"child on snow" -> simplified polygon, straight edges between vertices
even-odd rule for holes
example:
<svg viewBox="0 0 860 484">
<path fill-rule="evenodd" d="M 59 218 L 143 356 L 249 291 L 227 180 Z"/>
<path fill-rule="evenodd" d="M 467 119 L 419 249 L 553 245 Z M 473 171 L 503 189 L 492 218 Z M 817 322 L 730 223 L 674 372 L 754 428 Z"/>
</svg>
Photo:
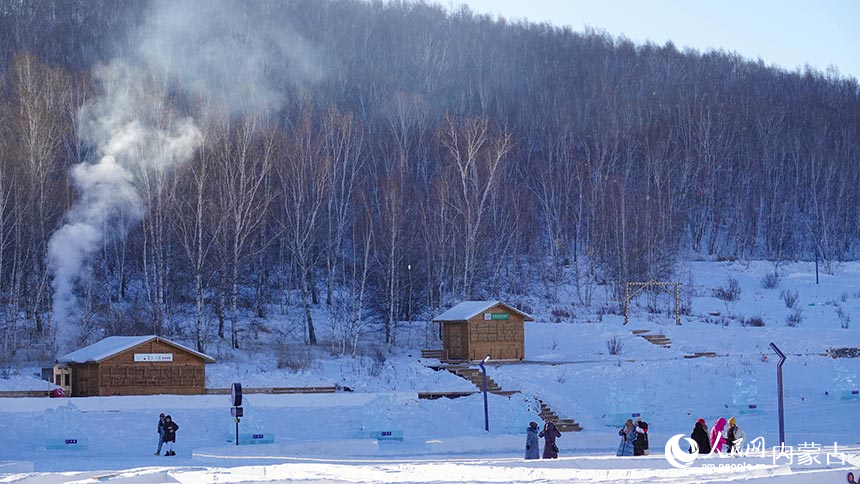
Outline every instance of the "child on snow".
<svg viewBox="0 0 860 484">
<path fill-rule="evenodd" d="M 176 435 L 175 433 L 179 428 L 178 424 L 172 421 L 170 414 L 165 417 L 164 430 L 164 441 L 167 447 L 167 451 L 164 456 L 175 456 L 174 447 L 175 439 Z"/>
<path fill-rule="evenodd" d="M 526 446 L 525 459 L 540 459 L 539 446 L 538 425 L 536 422 L 532 421 L 527 429 L 527 435 Z"/>
</svg>

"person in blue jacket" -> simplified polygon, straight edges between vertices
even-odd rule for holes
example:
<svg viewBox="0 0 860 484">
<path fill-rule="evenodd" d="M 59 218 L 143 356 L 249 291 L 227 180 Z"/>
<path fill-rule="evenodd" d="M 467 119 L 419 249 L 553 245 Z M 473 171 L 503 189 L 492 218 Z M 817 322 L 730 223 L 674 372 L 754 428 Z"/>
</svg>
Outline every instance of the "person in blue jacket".
<svg viewBox="0 0 860 484">
<path fill-rule="evenodd" d="M 160 412 L 159 419 L 157 426 L 158 440 L 158 445 L 157 450 L 153 455 L 160 455 L 161 451 L 164 441 L 164 435 L 165 431 L 164 427 L 165 419 L 165 414 Z"/>
<path fill-rule="evenodd" d="M 540 459 L 539 446 L 538 425 L 536 422 L 532 421 L 527 429 L 527 435 L 526 446 L 525 459 Z"/>
<path fill-rule="evenodd" d="M 622 438 L 616 454 L 618 456 L 633 456 L 634 454 L 633 443 L 636 436 L 636 428 L 631 418 L 625 422 L 623 429 L 622 427 L 617 434 Z"/>
</svg>

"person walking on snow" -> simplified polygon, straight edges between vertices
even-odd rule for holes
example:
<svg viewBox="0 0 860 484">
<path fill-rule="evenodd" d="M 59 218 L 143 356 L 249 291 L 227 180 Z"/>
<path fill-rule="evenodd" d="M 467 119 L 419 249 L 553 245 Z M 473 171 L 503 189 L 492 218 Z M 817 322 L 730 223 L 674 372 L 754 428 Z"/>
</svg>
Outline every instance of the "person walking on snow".
<svg viewBox="0 0 860 484">
<path fill-rule="evenodd" d="M 179 428 L 178 424 L 172 421 L 170 414 L 165 417 L 164 430 L 164 442 L 166 443 L 167 449 L 165 456 L 175 456 L 174 447 L 176 432 Z"/>
<path fill-rule="evenodd" d="M 746 438 L 745 433 L 736 423 L 736 419 L 732 416 L 728 421 L 729 428 L 726 434 L 727 453 L 735 452 L 737 453 L 741 451 L 741 447 Z"/>
<path fill-rule="evenodd" d="M 526 446 L 525 459 L 540 459 L 539 445 L 538 426 L 536 422 L 532 421 L 527 429 L 527 435 Z"/>
<path fill-rule="evenodd" d="M 164 441 L 165 430 L 164 426 L 165 422 L 165 414 L 160 412 L 159 418 L 158 425 L 157 423 L 158 443 L 157 450 L 153 455 L 160 455 L 161 451 Z"/>
<path fill-rule="evenodd" d="M 695 427 L 690 436 L 697 444 L 698 448 L 698 454 L 710 454 L 711 449 L 707 427 L 704 419 L 701 418 L 696 421 Z M 692 453 L 693 451 L 691 446 L 688 452 Z"/>
<path fill-rule="evenodd" d="M 726 418 L 720 417 L 716 422 L 710 432 L 709 442 L 714 453 L 722 453 L 722 448 L 726 440 L 725 437 Z"/>
<path fill-rule="evenodd" d="M 556 438 L 560 438 L 561 434 L 552 422 L 547 422 L 543 430 L 540 432 L 539 436 L 545 439 L 543 457 L 545 459 L 558 458 L 558 448 L 555 442 Z"/>
<path fill-rule="evenodd" d="M 618 456 L 634 456 L 633 446 L 633 442 L 636 432 L 632 419 L 628 419 L 625 423 L 622 429 L 619 430 L 618 435 L 622 438 L 616 454 Z"/>
</svg>

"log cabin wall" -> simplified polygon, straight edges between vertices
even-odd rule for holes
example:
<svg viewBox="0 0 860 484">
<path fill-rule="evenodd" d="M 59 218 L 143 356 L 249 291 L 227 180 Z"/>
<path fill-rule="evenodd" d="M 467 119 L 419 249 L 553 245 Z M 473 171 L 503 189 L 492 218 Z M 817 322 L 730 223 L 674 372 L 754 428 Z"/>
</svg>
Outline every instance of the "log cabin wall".
<svg viewBox="0 0 860 484">
<path fill-rule="evenodd" d="M 74 396 L 142 395 L 163 394 L 203 394 L 205 390 L 205 363 L 203 359 L 182 349 L 159 340 L 151 340 L 96 363 L 74 365 L 73 373 L 77 384 Z M 135 361 L 135 354 L 172 354 L 172 361 Z"/>
</svg>

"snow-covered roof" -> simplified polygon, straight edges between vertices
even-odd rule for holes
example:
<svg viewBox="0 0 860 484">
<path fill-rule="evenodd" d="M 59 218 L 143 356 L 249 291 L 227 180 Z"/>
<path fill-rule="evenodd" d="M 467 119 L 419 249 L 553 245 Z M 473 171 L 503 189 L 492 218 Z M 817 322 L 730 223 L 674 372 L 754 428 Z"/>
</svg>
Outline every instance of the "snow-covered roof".
<svg viewBox="0 0 860 484">
<path fill-rule="evenodd" d="M 210 364 L 216 362 L 212 357 L 198 352 L 177 343 L 152 335 L 145 336 L 116 336 L 108 337 L 98 342 L 72 352 L 58 359 L 58 362 L 65 363 L 79 363 L 98 362 L 125 351 L 156 339 L 162 342 L 178 348 L 200 357 Z"/>
<path fill-rule="evenodd" d="M 519 310 L 500 301 L 464 301 L 451 308 L 433 319 L 434 322 L 457 321 L 464 321 L 469 319 L 498 305 L 502 306 L 506 309 L 522 316 L 526 322 L 535 320 L 529 315 Z"/>
</svg>

